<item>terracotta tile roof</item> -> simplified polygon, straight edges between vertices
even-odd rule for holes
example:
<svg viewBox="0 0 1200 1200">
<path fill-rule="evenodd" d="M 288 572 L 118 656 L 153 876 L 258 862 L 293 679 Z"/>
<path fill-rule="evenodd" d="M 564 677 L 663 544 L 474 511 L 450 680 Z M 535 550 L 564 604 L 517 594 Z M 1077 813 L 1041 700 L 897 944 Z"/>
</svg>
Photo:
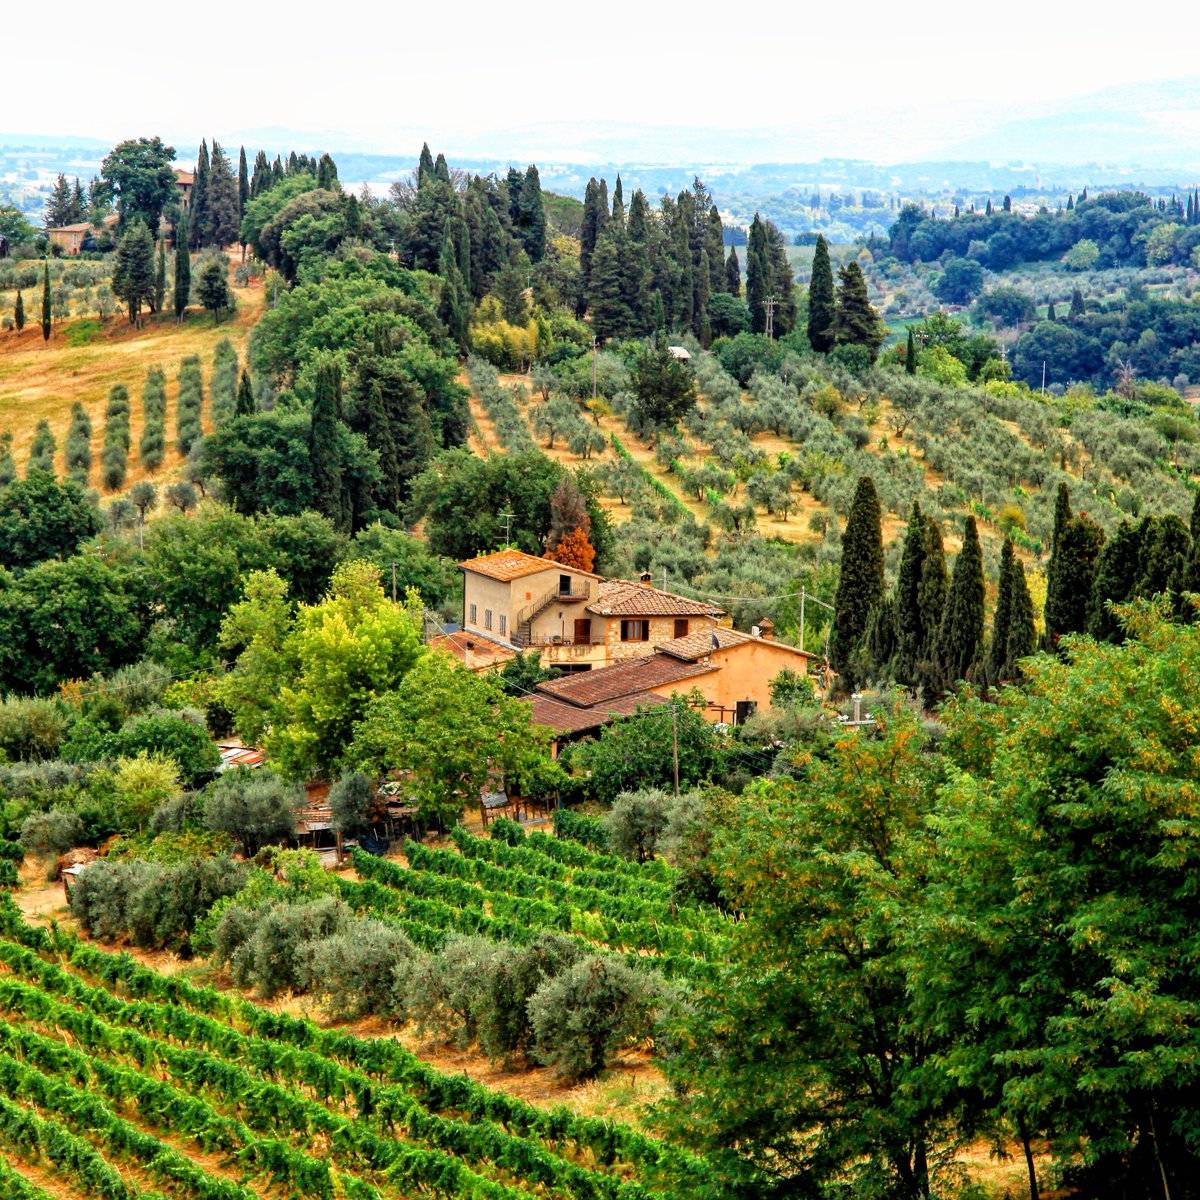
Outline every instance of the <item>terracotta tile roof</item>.
<svg viewBox="0 0 1200 1200">
<path fill-rule="evenodd" d="M 460 632 L 441 635 L 430 640 L 429 648 L 451 654 L 471 670 L 481 670 L 500 665 L 515 657 L 516 651 L 508 647 L 473 633 Z"/>
<path fill-rule="evenodd" d="M 68 233 L 89 232 L 93 230 L 93 225 L 89 222 L 84 222 L 75 224 L 52 227 L 48 230 L 48 234 L 61 233 Z"/>
<path fill-rule="evenodd" d="M 611 702 L 588 707 L 580 707 L 557 700 L 550 696 L 538 693 L 531 698 L 533 723 L 548 727 L 560 734 L 576 733 L 598 728 L 607 723 L 615 716 L 632 715 L 639 707 L 648 708 L 670 703 L 668 699 L 652 693 L 647 693 L 615 698 Z"/>
<path fill-rule="evenodd" d="M 540 684 L 537 691 L 580 708 L 608 705 L 623 697 L 645 699 L 640 694 L 651 688 L 682 681 L 719 669 L 711 664 L 686 663 L 664 656 L 649 654 L 642 657 L 600 669 L 573 674 Z"/>
<path fill-rule="evenodd" d="M 531 555 L 515 550 L 507 549 L 459 563 L 460 568 L 506 582 L 525 576 L 552 569 L 569 570 L 555 561 Z"/>
<path fill-rule="evenodd" d="M 786 643 L 754 636 L 731 628 L 718 627 L 714 629 L 699 630 L 684 637 L 661 642 L 655 647 L 656 651 L 682 661 L 693 662 L 708 657 L 716 650 L 724 650 L 750 642 L 776 647 L 787 652 L 809 658 L 816 658 L 817 656 Z M 715 633 L 717 645 L 712 644 Z"/>
<path fill-rule="evenodd" d="M 642 584 L 615 579 L 601 581 L 597 589 L 597 598 L 587 606 L 588 611 L 607 616 L 707 616 L 715 618 L 723 615 L 723 611 L 713 605 L 681 596 Z"/>
<path fill-rule="evenodd" d="M 175 168 L 174 172 L 177 184 L 189 185 L 194 184 L 194 172 L 185 170 L 180 168 Z"/>
</svg>

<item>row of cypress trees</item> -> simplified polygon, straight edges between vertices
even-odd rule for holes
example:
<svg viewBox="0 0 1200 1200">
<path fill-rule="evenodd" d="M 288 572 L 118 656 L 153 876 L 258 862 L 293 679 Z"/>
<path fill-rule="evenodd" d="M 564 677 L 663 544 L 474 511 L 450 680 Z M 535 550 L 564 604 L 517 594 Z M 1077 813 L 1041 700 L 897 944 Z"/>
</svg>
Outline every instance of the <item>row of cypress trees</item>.
<svg viewBox="0 0 1200 1200">
<path fill-rule="evenodd" d="M 865 347 L 873 361 L 886 335 L 886 329 L 870 302 L 865 279 L 858 262 L 852 261 L 840 269 L 836 289 L 827 243 L 819 234 L 815 245 L 808 299 L 807 336 L 813 351 L 827 353 L 840 345 Z"/>
<path fill-rule="evenodd" d="M 915 502 L 910 515 L 895 587 L 889 594 L 885 582 L 881 508 L 873 480 L 865 475 L 859 481 L 843 538 L 841 567 L 831 638 L 831 659 L 847 687 L 859 687 L 869 678 L 888 678 L 914 689 L 922 688 L 929 699 L 940 696 L 964 679 L 988 686 L 1018 678 L 1017 662 L 1036 648 L 1033 606 L 1023 567 L 1007 538 L 1002 549 L 998 594 L 990 641 L 985 639 L 985 586 L 982 553 L 974 516 L 965 517 L 962 546 L 949 572 L 940 528 Z"/>
</svg>

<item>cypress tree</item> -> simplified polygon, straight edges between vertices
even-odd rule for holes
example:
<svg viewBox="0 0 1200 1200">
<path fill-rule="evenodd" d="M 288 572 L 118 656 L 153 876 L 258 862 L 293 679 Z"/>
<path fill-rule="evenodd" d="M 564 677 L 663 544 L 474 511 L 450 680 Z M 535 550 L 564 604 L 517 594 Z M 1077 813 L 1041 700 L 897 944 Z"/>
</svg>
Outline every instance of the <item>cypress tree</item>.
<svg viewBox="0 0 1200 1200">
<path fill-rule="evenodd" d="M 1086 627 L 1088 608 L 1092 593 L 1096 561 L 1104 540 L 1102 530 L 1089 518 L 1082 514 L 1067 521 L 1056 541 L 1049 570 L 1044 619 L 1046 645 L 1054 649 L 1063 635 L 1082 632 Z"/>
<path fill-rule="evenodd" d="M 251 185 L 245 148 L 243 144 L 239 151 L 238 190 L 238 209 L 239 225 L 245 211 L 246 204 L 251 197 Z"/>
<path fill-rule="evenodd" d="M 706 248 L 702 249 L 699 263 L 694 278 L 693 313 L 693 332 L 703 347 L 708 347 L 712 340 L 708 309 L 710 296 L 711 269 Z"/>
<path fill-rule="evenodd" d="M 158 243 L 158 250 L 152 307 L 152 311 L 157 313 L 162 311 L 165 303 L 167 281 L 165 251 L 165 243 L 161 238 Z"/>
<path fill-rule="evenodd" d="M 401 493 L 400 472 L 401 466 L 390 420 L 384 404 L 379 382 L 373 379 L 368 391 L 366 409 L 366 432 L 368 444 L 376 453 L 381 476 L 374 488 L 376 503 L 383 511 L 395 513 L 400 510 L 404 498 Z"/>
<path fill-rule="evenodd" d="M 533 263 L 541 262 L 545 256 L 546 244 L 546 221 L 539 175 L 535 165 L 529 165 L 522 181 L 518 197 L 518 211 L 517 228 L 527 254 Z M 614 202 L 614 206 L 619 203 L 619 196 Z"/>
<path fill-rule="evenodd" d="M 1044 616 L 1045 624 L 1042 640 L 1044 648 L 1053 648 L 1049 626 L 1051 621 L 1059 610 L 1059 594 L 1061 586 L 1058 580 L 1061 564 L 1057 552 L 1067 525 L 1073 519 L 1068 487 L 1065 482 L 1059 482 L 1056 491 L 1054 518 L 1050 542 L 1051 552 L 1046 574 L 1047 586 Z"/>
<path fill-rule="evenodd" d="M 280 157 L 277 155 L 271 167 L 271 187 L 280 182 L 285 178 L 285 170 Z"/>
<path fill-rule="evenodd" d="M 907 331 L 907 339 L 905 359 L 905 372 L 910 375 L 915 375 L 916 371 L 916 357 L 915 336 L 913 330 L 910 325 Z"/>
<path fill-rule="evenodd" d="M 986 204 L 986 208 L 985 212 L 986 216 L 991 217 L 993 214 L 993 207 L 991 199 L 989 198 Z"/>
<path fill-rule="evenodd" d="M 48 341 L 51 335 L 52 323 L 52 306 L 48 258 L 44 263 L 43 289 L 41 323 L 44 341 Z"/>
<path fill-rule="evenodd" d="M 589 318 L 596 337 L 601 341 L 628 336 L 632 332 L 633 316 L 628 304 L 626 292 L 628 257 L 626 232 L 619 226 L 613 223 L 605 231 L 597 246 L 593 257 L 587 299 Z"/>
<path fill-rule="evenodd" d="M 18 333 L 23 330 L 25 323 L 25 312 L 22 292 L 18 289 L 14 310 L 14 323 Z"/>
<path fill-rule="evenodd" d="M 189 210 L 189 223 L 193 248 L 199 248 L 207 243 L 207 199 L 209 168 L 209 156 L 206 140 L 202 140 L 195 170 Z"/>
<path fill-rule="evenodd" d="M 1006 678 L 1009 634 L 1011 630 L 1014 599 L 1015 575 L 1015 556 L 1011 539 L 1006 537 L 1002 546 L 998 585 L 997 602 L 994 614 L 986 675 L 988 684 L 993 685 Z"/>
<path fill-rule="evenodd" d="M 895 660 L 898 646 L 897 611 L 895 597 L 885 596 L 870 614 L 865 639 L 865 663 L 874 674 L 884 674 Z"/>
<path fill-rule="evenodd" d="M 1068 316 L 1068 320 L 1073 321 L 1084 315 L 1086 310 L 1083 298 L 1080 289 L 1076 286 L 1073 290 L 1071 303 Z"/>
<path fill-rule="evenodd" d="M 203 233 L 203 244 L 210 244 L 222 248 L 236 241 L 239 234 L 240 219 L 239 214 L 238 183 L 228 159 L 219 143 L 214 140 L 208 175 L 205 222 Z"/>
<path fill-rule="evenodd" d="M 981 550 L 974 516 L 967 516 L 965 523 L 962 548 L 955 560 L 938 638 L 937 665 L 941 686 L 947 690 L 956 683 L 971 677 L 979 660 L 984 632 L 984 606 L 985 588 Z"/>
<path fill-rule="evenodd" d="M 886 330 L 869 300 L 865 279 L 858 263 L 852 260 L 848 265 L 839 270 L 839 284 L 836 314 L 833 327 L 834 342 L 838 345 L 857 345 L 868 349 L 873 361 L 882 343 Z"/>
<path fill-rule="evenodd" d="M 872 478 L 864 475 L 859 479 L 842 540 L 839 580 L 836 595 L 830 650 L 833 666 L 844 678 L 849 688 L 860 682 L 864 639 L 872 612 L 884 597 L 884 554 L 882 538 L 882 511 Z"/>
<path fill-rule="evenodd" d="M 949 578 L 942 535 L 937 522 L 930 516 L 926 516 L 924 542 L 918 598 L 921 639 L 917 655 L 917 677 L 923 686 L 936 690 L 936 666 L 937 644 L 949 587 Z"/>
<path fill-rule="evenodd" d="M 155 286 L 154 246 L 149 232 L 144 222 L 138 217 L 130 226 L 119 242 L 115 257 L 111 284 L 114 294 L 124 301 L 131 324 L 140 324 L 142 306 L 152 304 Z"/>
<path fill-rule="evenodd" d="M 1050 322 L 1056 322 L 1057 320 L 1056 310 L 1054 302 L 1051 300 L 1048 304 L 1046 320 Z"/>
<path fill-rule="evenodd" d="M 326 190 L 338 190 L 338 175 L 335 162 L 328 153 L 323 153 L 318 162 L 316 176 L 318 188 Z"/>
<path fill-rule="evenodd" d="M 251 378 L 248 368 L 244 368 L 241 374 L 236 400 L 235 416 L 242 416 L 252 415 L 256 408 L 253 394 Z"/>
<path fill-rule="evenodd" d="M 725 265 L 725 290 L 730 294 L 736 297 L 741 295 L 741 274 L 739 262 L 735 247 L 731 246 Z"/>
<path fill-rule="evenodd" d="M 1142 566 L 1144 537 L 1147 526 L 1146 520 L 1135 526 L 1124 519 L 1111 538 L 1106 541 L 1096 560 L 1086 619 L 1086 631 L 1097 640 L 1123 641 L 1123 632 L 1110 607 L 1111 603 L 1124 603 L 1133 595 Z"/>
<path fill-rule="evenodd" d="M 775 299 L 773 318 L 773 337 L 779 338 L 787 335 L 795 327 L 796 315 L 794 280 L 787 256 L 785 239 L 777 226 L 768 219 L 764 224 L 766 239 L 768 275 L 768 291 Z"/>
<path fill-rule="evenodd" d="M 625 216 L 625 208 L 623 198 L 623 187 L 620 173 L 618 172 L 613 194 L 611 214 L 612 220 L 618 222 L 624 222 Z"/>
<path fill-rule="evenodd" d="M 836 314 L 836 307 L 833 278 L 827 243 L 822 235 L 818 235 L 815 247 L 808 297 L 808 315 L 807 334 L 810 345 L 815 352 L 827 353 L 834 344 L 833 330 Z"/>
<path fill-rule="evenodd" d="M 746 276 L 746 298 L 751 316 L 751 333 L 764 333 L 766 328 L 766 300 L 770 285 L 770 277 L 765 226 L 756 212 L 748 237 Z"/>
<path fill-rule="evenodd" d="M 417 185 L 419 190 L 432 180 L 434 168 L 433 158 L 427 142 L 424 142 L 419 157 L 417 172 Z"/>
<path fill-rule="evenodd" d="M 1003 199 L 1003 211 L 1006 213 L 1011 213 L 1012 209 L 1012 204 L 1011 197 L 1006 194 Z"/>
<path fill-rule="evenodd" d="M 174 290 L 174 308 L 177 320 L 181 323 L 190 298 L 190 262 L 188 221 L 186 213 L 181 215 L 175 235 Z"/>
<path fill-rule="evenodd" d="M 340 529 L 347 525 L 343 494 L 342 468 L 339 451 L 340 369 L 336 363 L 326 362 L 317 367 L 311 413 L 309 451 L 314 507 Z"/>
<path fill-rule="evenodd" d="M 1073 193 L 1070 193 L 1068 199 L 1066 207 L 1067 211 L 1074 211 L 1074 197 Z"/>
<path fill-rule="evenodd" d="M 710 267 L 710 295 L 727 290 L 724 249 L 724 229 L 718 208 L 715 203 L 710 206 L 705 237 L 705 248 L 708 254 Z"/>
<path fill-rule="evenodd" d="M 927 536 L 926 520 L 919 503 L 914 500 L 909 519 L 897 577 L 895 596 L 896 652 L 895 673 L 898 680 L 910 686 L 916 686 L 917 670 L 925 640 L 920 599 L 920 586 L 925 557 Z"/>
<path fill-rule="evenodd" d="M 1019 662 L 1035 653 L 1037 640 L 1034 609 L 1023 565 L 1019 559 L 1014 558 L 1012 572 L 1011 603 L 1008 638 L 1003 678 L 1014 681 L 1020 677 Z"/>
<path fill-rule="evenodd" d="M 1180 594 L 1183 587 L 1190 555 L 1191 541 L 1188 529 L 1180 518 L 1173 513 L 1152 520 L 1145 539 L 1138 577 L 1133 594 L 1138 597 L 1167 596 L 1174 611 L 1179 615 L 1182 611 Z"/>
</svg>

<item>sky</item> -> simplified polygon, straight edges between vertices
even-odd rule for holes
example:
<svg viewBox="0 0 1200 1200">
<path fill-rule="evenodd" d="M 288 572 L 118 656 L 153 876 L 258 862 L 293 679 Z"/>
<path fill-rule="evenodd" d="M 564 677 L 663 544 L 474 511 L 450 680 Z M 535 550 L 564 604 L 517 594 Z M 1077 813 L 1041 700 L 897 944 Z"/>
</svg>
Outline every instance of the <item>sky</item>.
<svg viewBox="0 0 1200 1200">
<path fill-rule="evenodd" d="M 157 132 L 184 145 L 207 136 L 280 128 L 326 134 L 331 145 L 405 153 L 423 138 L 451 150 L 499 132 L 510 142 L 528 138 L 530 124 L 557 123 L 567 143 L 571 126 L 600 121 L 719 130 L 781 129 L 821 154 L 835 146 L 846 156 L 909 158 L 987 128 L 999 116 L 1031 117 L 1060 100 L 1120 84 L 1181 76 L 1195 70 L 1192 39 L 1165 33 L 1191 27 L 1186 8 L 1172 0 L 1156 6 L 1154 20 L 1106 19 L 1107 5 L 1070 5 L 917 7 L 873 0 L 817 8 L 788 1 L 714 7 L 652 1 L 625 7 L 525 0 L 521 5 L 363 2 L 352 5 L 227 0 L 130 10 L 118 19 L 96 21 L 94 5 L 69 0 L 56 8 L 55 31 L 77 30 L 78 36 L 56 36 L 44 52 L 5 56 L 6 93 L 36 101 L 0 116 L 3 132 L 119 138 Z M 47 46 L 44 15 L 35 5 L 5 15 L 3 35 L 16 46 Z M 524 148 L 497 144 L 498 154 Z"/>
</svg>

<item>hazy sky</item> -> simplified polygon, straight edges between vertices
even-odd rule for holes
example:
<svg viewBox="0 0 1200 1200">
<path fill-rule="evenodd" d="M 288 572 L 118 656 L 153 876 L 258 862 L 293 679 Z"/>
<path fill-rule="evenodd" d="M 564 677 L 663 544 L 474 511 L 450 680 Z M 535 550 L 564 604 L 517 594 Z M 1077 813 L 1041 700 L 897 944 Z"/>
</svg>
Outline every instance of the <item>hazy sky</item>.
<svg viewBox="0 0 1200 1200">
<path fill-rule="evenodd" d="M 43 10 L 27 3 L 4 17 L 3 38 L 32 52 L 4 55 L 5 93 L 26 100 L 20 111 L 6 106 L 0 125 L 7 132 L 88 135 L 107 139 L 158 131 L 182 144 L 200 137 L 278 127 L 336 133 L 380 149 L 406 150 L 423 133 L 434 143 L 547 121 L 611 120 L 708 128 L 781 127 L 820 131 L 835 123 L 845 154 L 872 153 L 880 141 L 897 146 L 896 159 L 931 139 L 973 132 L 986 110 L 1033 115 L 1041 103 L 1122 83 L 1183 75 L 1195 70 L 1192 39 L 1166 32 L 1190 27 L 1180 3 L 1181 25 L 1159 4 L 1152 20 L 1106 20 L 1101 5 L 1085 11 L 1075 4 L 918 6 L 868 0 L 816 8 L 789 3 L 588 5 L 530 0 L 522 4 L 266 3 L 262 0 L 224 0 L 129 9 L 97 20 L 95 5 L 68 0 L 48 28 Z M 923 114 L 898 116 L 899 109 L 923 106 Z"/>
</svg>

